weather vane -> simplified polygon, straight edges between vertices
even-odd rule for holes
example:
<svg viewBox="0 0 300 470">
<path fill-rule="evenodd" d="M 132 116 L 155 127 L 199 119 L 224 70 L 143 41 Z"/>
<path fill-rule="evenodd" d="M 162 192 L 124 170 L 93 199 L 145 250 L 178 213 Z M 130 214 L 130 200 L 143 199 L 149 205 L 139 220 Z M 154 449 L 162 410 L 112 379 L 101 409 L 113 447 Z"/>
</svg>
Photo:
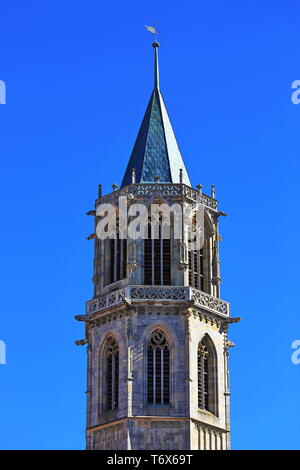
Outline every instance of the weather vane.
<svg viewBox="0 0 300 470">
<path fill-rule="evenodd" d="M 152 26 L 145 25 L 145 28 L 154 35 L 155 42 L 157 42 L 157 35 L 160 34 L 160 31 L 158 31 L 157 26 L 155 21 Z"/>
</svg>

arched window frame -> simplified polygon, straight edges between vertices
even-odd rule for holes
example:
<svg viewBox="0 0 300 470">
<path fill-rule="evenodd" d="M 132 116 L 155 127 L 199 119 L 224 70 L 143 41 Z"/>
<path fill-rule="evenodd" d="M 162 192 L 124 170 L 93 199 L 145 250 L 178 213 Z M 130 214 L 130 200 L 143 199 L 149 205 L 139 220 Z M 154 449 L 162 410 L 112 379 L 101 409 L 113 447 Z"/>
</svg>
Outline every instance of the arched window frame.
<svg viewBox="0 0 300 470">
<path fill-rule="evenodd" d="M 159 326 L 152 330 L 145 340 L 144 354 L 145 362 L 145 403 L 149 406 L 162 406 L 171 405 L 172 401 L 172 388 L 173 384 L 171 379 L 172 375 L 173 359 L 172 361 L 173 351 L 173 345 L 169 334 L 165 330 L 165 329 Z M 168 371 L 167 380 L 165 374 L 165 379 L 167 382 L 164 381 L 163 388 L 161 382 L 158 384 L 160 385 L 157 392 L 157 373 L 153 378 L 153 382 L 149 381 L 149 352 L 153 360 L 157 353 L 152 352 L 149 347 L 153 338 L 157 333 L 164 336 L 168 350 L 167 358 L 168 360 Z M 166 358 L 165 353 L 162 354 L 160 348 L 158 348 L 160 359 L 159 363 L 163 364 L 162 371 L 162 375 L 166 370 L 165 366 L 163 363 Z M 151 399 L 149 386 L 153 388 L 153 398 Z M 155 387 L 156 395 L 154 393 L 154 383 Z"/>
<path fill-rule="evenodd" d="M 119 358 L 120 352 L 119 343 L 114 335 L 109 335 L 104 342 L 101 348 L 99 358 L 99 413 L 110 411 L 117 410 L 119 405 L 119 389 L 120 379 Z"/>
<path fill-rule="evenodd" d="M 202 410 L 208 411 L 217 416 L 218 414 L 218 381 L 217 358 L 216 349 L 213 342 L 210 337 L 206 333 L 198 344 L 197 355 L 197 378 L 198 400 L 198 408 Z"/>
</svg>

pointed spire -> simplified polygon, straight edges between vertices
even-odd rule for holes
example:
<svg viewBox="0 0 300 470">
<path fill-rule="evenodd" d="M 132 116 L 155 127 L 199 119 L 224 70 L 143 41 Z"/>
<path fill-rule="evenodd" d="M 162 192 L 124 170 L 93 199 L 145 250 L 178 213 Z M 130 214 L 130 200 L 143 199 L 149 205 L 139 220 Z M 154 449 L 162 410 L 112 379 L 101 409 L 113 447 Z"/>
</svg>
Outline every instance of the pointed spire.
<svg viewBox="0 0 300 470">
<path fill-rule="evenodd" d="M 122 183 L 121 188 L 132 182 L 132 170 L 135 169 L 135 179 L 136 183 L 154 183 L 159 175 L 160 183 L 183 183 L 191 187 L 191 183 L 182 158 L 176 139 L 159 87 L 159 74 L 158 51 L 159 43 L 155 40 L 152 45 L 154 49 L 154 89 L 152 93 L 136 140 Z"/>
<path fill-rule="evenodd" d="M 159 71 L 158 52 L 158 48 L 160 45 L 156 40 L 152 45 L 155 51 L 154 58 L 154 89 L 159 89 Z"/>
</svg>

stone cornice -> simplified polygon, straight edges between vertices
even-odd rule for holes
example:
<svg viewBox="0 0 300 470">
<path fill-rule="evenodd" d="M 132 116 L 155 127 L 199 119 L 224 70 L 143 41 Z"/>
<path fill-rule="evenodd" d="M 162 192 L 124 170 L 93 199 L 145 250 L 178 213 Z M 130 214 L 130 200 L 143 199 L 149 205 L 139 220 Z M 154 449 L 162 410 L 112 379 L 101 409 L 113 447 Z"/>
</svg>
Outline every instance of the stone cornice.
<svg viewBox="0 0 300 470">
<path fill-rule="evenodd" d="M 181 315 L 190 318 L 192 317 L 202 322 L 209 323 L 213 326 L 216 326 L 222 332 L 226 332 L 227 327 L 226 320 L 215 315 L 209 312 L 206 312 L 200 309 L 196 309 L 186 308 L 182 309 L 169 305 L 164 307 L 156 306 L 151 307 L 149 306 L 135 306 L 134 311 L 137 315 L 147 315 L 151 316 L 155 315 L 157 316 L 164 315 L 168 316 L 175 315 Z M 120 320 L 131 315 L 131 308 L 121 306 L 103 312 L 88 316 L 86 316 L 86 320 L 92 328 L 108 323 L 115 320 Z"/>
<path fill-rule="evenodd" d="M 210 312 L 203 311 L 202 309 L 196 309 L 194 308 L 189 310 L 189 314 L 195 318 L 198 318 L 201 322 L 210 323 L 211 325 L 215 325 L 218 328 L 223 330 L 221 331 L 224 331 L 226 326 L 226 319 L 225 319 L 218 317 Z"/>
<path fill-rule="evenodd" d="M 192 417 L 180 416 L 181 415 L 171 416 L 154 416 L 142 415 L 140 416 L 124 416 L 111 421 L 107 423 L 99 424 L 87 428 L 85 432 L 92 432 L 98 430 L 107 428 L 126 422 L 127 420 L 138 421 L 153 421 L 172 422 L 176 421 L 187 422 L 192 422 L 197 428 L 200 427 L 204 428 L 211 432 L 221 432 L 228 433 L 230 429 L 226 429 L 217 426 L 202 422 Z"/>
</svg>

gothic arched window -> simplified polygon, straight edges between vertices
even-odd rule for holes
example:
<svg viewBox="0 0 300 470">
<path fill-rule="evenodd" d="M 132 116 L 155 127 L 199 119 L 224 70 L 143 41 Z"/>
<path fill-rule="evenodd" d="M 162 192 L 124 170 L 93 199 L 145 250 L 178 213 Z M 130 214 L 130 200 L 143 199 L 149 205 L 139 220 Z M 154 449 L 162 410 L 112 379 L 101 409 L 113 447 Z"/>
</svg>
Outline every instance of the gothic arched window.
<svg viewBox="0 0 300 470">
<path fill-rule="evenodd" d="M 107 409 L 110 410 L 118 407 L 119 397 L 119 349 L 118 344 L 114 338 L 110 338 L 107 343 L 105 352 L 106 370 L 106 391 Z"/>
<path fill-rule="evenodd" d="M 144 285 L 171 285 L 171 245 L 170 238 L 163 238 L 163 232 L 164 228 L 162 215 L 160 216 L 158 226 L 156 227 L 157 231 L 157 235 L 155 239 L 154 233 L 155 227 L 151 223 L 151 219 L 149 219 L 148 228 L 148 238 L 144 240 Z"/>
<path fill-rule="evenodd" d="M 147 346 L 147 402 L 150 404 L 166 404 L 170 403 L 170 347 L 167 338 L 161 330 L 155 330 L 152 334 Z"/>
<path fill-rule="evenodd" d="M 116 238 L 110 239 L 110 283 L 116 282 L 126 277 L 127 273 L 127 240 L 124 238 L 120 238 L 119 229 L 119 220 L 117 217 L 116 224 Z"/>
<path fill-rule="evenodd" d="M 198 349 L 198 408 L 209 411 L 214 414 L 217 414 L 217 375 L 216 352 L 214 346 L 211 341 L 206 335 L 199 344 Z"/>
</svg>

